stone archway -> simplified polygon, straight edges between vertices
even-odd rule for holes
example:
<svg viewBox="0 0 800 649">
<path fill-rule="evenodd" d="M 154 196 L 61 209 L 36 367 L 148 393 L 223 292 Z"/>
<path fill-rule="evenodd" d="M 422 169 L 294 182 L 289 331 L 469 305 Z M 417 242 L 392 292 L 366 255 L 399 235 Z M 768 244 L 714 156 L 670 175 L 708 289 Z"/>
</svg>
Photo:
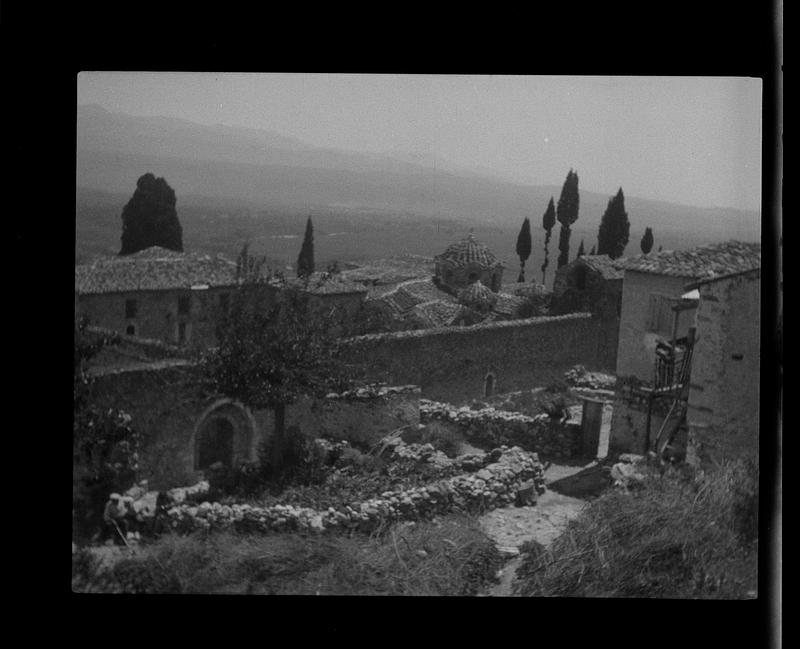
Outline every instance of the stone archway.
<svg viewBox="0 0 800 649">
<path fill-rule="evenodd" d="M 249 410 L 241 404 L 230 399 L 222 399 L 209 406 L 199 417 L 193 434 L 192 443 L 194 454 L 194 470 L 204 470 L 216 462 L 220 462 L 229 467 L 235 467 L 244 462 L 251 461 L 255 458 L 256 422 Z"/>
</svg>

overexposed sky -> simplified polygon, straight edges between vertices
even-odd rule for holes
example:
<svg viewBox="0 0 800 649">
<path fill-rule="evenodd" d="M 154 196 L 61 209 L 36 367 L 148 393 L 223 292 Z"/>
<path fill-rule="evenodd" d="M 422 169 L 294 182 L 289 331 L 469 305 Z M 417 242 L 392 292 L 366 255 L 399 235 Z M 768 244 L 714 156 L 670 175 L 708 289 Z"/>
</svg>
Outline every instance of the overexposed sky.
<svg viewBox="0 0 800 649">
<path fill-rule="evenodd" d="M 570 167 L 578 171 L 581 188 L 611 195 L 621 186 L 627 195 L 693 205 L 761 209 L 761 79 L 706 77 L 569 77 L 551 76 L 310 74 L 81 72 L 77 78 L 79 104 L 98 104 L 109 110 L 134 115 L 158 115 L 178 117 L 205 124 L 222 124 L 271 130 L 319 146 L 370 152 L 413 152 L 435 156 L 515 182 L 561 185 Z"/>
</svg>

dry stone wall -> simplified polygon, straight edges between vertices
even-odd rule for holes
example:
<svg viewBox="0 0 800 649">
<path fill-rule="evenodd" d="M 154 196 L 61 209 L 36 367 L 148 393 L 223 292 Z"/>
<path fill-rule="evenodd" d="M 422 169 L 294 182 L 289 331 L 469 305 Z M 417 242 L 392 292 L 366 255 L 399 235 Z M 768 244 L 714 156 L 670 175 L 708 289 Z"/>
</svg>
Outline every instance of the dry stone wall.
<svg viewBox="0 0 800 649">
<path fill-rule="evenodd" d="M 564 458 L 575 456 L 580 453 L 582 437 L 580 424 L 572 422 L 555 421 L 545 414 L 532 417 L 518 413 L 488 408 L 474 410 L 468 407 L 455 407 L 449 404 L 425 400 L 420 401 L 420 416 L 423 423 L 435 421 L 451 427 L 466 438 L 469 443 L 482 448 L 492 448 L 502 445 L 516 445 L 524 449 L 540 453 L 543 457 Z"/>
<path fill-rule="evenodd" d="M 555 317 L 541 317 L 460 327 L 375 334 L 357 337 L 348 341 L 344 359 L 365 379 L 393 384 L 413 383 L 420 386 L 424 397 L 459 404 L 484 395 L 487 374 L 491 372 L 495 378 L 492 388 L 494 393 L 510 392 L 547 384 L 561 378 L 564 372 L 578 363 L 592 370 L 613 371 L 616 363 L 617 323 L 600 319 L 584 312 Z"/>
</svg>

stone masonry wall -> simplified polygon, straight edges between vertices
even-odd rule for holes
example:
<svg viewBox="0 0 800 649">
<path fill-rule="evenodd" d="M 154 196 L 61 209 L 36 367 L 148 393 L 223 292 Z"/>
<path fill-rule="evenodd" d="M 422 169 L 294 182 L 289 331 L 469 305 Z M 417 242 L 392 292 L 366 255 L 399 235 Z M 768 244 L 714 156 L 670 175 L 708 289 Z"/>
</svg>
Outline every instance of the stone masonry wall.
<svg viewBox="0 0 800 649">
<path fill-rule="evenodd" d="M 624 453 L 644 454 L 647 426 L 647 412 L 648 408 L 646 395 L 629 386 L 623 386 L 616 394 L 614 402 L 609 443 L 609 455 L 613 456 Z M 650 435 L 651 447 L 670 408 L 671 401 L 664 399 L 656 399 L 653 404 Z"/>
<path fill-rule="evenodd" d="M 700 285 L 700 303 L 697 313 L 697 336 L 690 387 L 688 420 L 692 442 L 704 446 L 703 455 L 718 459 L 758 453 L 760 382 L 760 272 L 754 272 Z"/>
<path fill-rule="evenodd" d="M 494 393 L 502 393 L 544 385 L 562 378 L 564 372 L 578 363 L 592 370 L 614 371 L 617 343 L 617 322 L 600 320 L 584 312 L 555 317 L 541 317 L 454 328 L 398 332 L 363 336 L 350 340 L 345 359 L 367 379 L 392 384 L 420 384 L 423 397 L 459 404 L 484 396 L 485 379 L 489 371 L 495 375 Z"/>
</svg>

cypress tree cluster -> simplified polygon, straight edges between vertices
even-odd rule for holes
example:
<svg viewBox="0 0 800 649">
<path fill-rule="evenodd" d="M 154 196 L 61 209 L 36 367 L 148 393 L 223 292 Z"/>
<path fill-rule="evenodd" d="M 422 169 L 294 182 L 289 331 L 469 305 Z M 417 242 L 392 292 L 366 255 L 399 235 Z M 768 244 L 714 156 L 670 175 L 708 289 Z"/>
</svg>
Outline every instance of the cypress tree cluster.
<svg viewBox="0 0 800 649">
<path fill-rule="evenodd" d="M 615 196 L 610 199 L 606 210 L 601 220 L 598 235 L 598 247 L 597 254 L 602 255 L 607 254 L 613 259 L 621 257 L 629 240 L 630 223 L 625 209 L 623 192 L 621 187 Z"/>
</svg>

